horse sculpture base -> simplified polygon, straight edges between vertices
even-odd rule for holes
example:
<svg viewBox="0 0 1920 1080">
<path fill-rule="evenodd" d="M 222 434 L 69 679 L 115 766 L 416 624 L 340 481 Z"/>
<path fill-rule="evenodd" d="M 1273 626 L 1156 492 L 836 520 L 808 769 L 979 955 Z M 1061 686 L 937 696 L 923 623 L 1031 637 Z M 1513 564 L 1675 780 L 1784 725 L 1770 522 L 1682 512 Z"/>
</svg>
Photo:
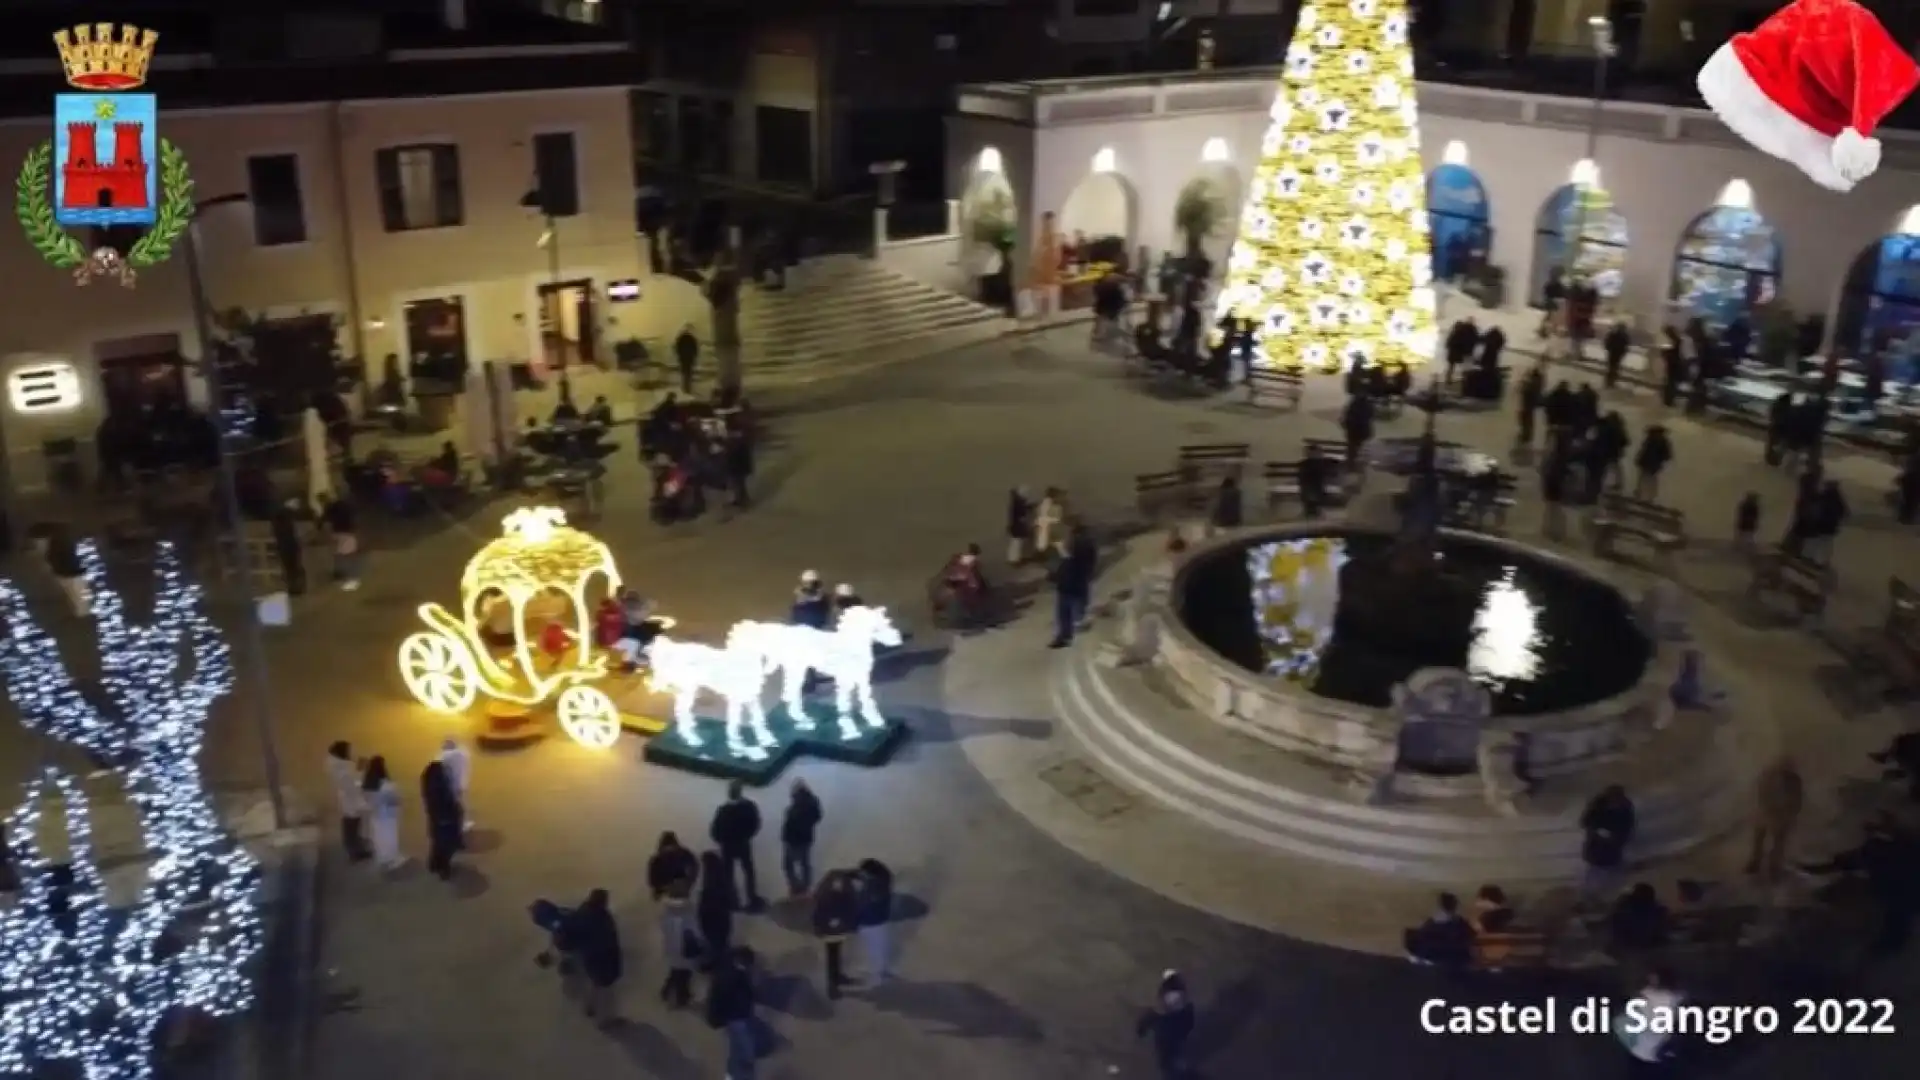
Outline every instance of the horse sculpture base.
<svg viewBox="0 0 1920 1080">
<path fill-rule="evenodd" d="M 725 725 L 721 716 L 701 714 L 701 746 L 690 745 L 671 727 L 647 741 L 642 757 L 648 762 L 691 773 L 762 787 L 772 784 L 795 759 L 808 756 L 866 767 L 885 766 L 909 732 L 902 722 L 890 719 L 876 729 L 863 726 L 856 738 L 847 741 L 841 737 L 840 720 L 830 701 L 807 701 L 806 715 L 812 722 L 811 730 L 800 730 L 783 704 L 767 708 L 767 725 L 775 740 L 760 761 L 731 754 L 722 733 Z"/>
</svg>

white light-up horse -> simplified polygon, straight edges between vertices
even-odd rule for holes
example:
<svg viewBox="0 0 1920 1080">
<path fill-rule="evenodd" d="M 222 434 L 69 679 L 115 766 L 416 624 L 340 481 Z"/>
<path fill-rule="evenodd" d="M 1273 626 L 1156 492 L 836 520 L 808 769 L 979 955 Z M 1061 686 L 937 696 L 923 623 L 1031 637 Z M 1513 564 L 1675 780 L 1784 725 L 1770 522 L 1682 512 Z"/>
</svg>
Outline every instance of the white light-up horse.
<svg viewBox="0 0 1920 1080">
<path fill-rule="evenodd" d="M 860 737 L 859 719 L 875 729 L 886 724 L 874 700 L 872 685 L 875 646 L 892 648 L 902 644 L 902 635 L 882 607 L 855 606 L 842 611 L 832 632 L 794 624 L 749 621 L 736 624 L 728 639 L 729 650 L 758 657 L 765 672 L 781 678 L 782 699 L 793 725 L 799 730 L 810 730 L 815 726 L 803 707 L 806 675 L 812 670 L 834 682 L 840 734 L 845 741 Z"/>
<path fill-rule="evenodd" d="M 767 725 L 761 700 L 766 671 L 759 653 L 735 648 L 720 649 L 703 643 L 675 641 L 661 636 L 653 641 L 649 653 L 653 685 L 673 692 L 677 734 L 688 746 L 702 746 L 697 730 L 696 701 L 701 690 L 707 690 L 724 700 L 728 750 L 735 755 L 753 760 L 764 760 L 774 739 Z"/>
</svg>

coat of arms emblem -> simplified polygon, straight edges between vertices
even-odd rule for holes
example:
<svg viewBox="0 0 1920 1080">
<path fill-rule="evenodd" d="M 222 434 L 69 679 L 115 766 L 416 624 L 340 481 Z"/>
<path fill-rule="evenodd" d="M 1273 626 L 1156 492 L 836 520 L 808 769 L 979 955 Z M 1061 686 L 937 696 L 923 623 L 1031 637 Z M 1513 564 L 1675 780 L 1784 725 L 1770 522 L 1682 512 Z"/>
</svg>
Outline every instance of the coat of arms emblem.
<svg viewBox="0 0 1920 1080">
<path fill-rule="evenodd" d="M 76 26 L 53 35 L 68 83 L 76 92 L 56 95 L 54 137 L 29 153 L 17 182 L 17 214 L 29 241 L 54 266 L 72 270 L 79 285 L 104 276 L 130 288 L 138 270 L 164 261 L 194 216 L 193 186 L 183 153 L 157 134 L 157 102 L 154 94 L 130 92 L 144 85 L 160 34 L 130 25 L 99 24 Z M 83 241 L 76 233 L 117 227 L 144 230 L 125 250 L 107 241 Z"/>
</svg>

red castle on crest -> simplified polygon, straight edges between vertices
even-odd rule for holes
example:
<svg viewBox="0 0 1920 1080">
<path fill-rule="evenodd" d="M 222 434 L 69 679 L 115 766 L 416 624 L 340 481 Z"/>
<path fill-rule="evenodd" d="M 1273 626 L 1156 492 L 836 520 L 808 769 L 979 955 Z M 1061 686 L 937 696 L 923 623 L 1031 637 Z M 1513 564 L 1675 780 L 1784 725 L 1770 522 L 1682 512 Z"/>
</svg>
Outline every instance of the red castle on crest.
<svg viewBox="0 0 1920 1080">
<path fill-rule="evenodd" d="M 62 209 L 90 209 L 104 207 L 139 209 L 148 208 L 147 166 L 142 145 L 142 124 L 121 122 L 113 124 L 114 153 L 103 162 L 98 156 L 96 140 L 98 125 L 86 122 L 68 123 L 68 152 L 63 168 Z"/>
</svg>

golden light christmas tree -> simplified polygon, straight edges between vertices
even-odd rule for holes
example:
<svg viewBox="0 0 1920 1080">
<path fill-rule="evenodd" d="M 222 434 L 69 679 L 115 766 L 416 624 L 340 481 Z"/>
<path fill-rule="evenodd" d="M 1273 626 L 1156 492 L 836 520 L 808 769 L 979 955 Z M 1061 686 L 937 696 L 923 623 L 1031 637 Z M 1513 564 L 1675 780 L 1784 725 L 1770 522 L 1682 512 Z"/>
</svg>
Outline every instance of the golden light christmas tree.
<svg viewBox="0 0 1920 1080">
<path fill-rule="evenodd" d="M 1392 368 L 1420 366 L 1433 357 L 1435 320 L 1429 231 L 1406 0 L 1304 0 L 1255 174 L 1250 184 L 1220 301 L 1220 314 L 1255 320 L 1259 344 L 1256 365 L 1337 373 L 1361 362 Z"/>
</svg>

